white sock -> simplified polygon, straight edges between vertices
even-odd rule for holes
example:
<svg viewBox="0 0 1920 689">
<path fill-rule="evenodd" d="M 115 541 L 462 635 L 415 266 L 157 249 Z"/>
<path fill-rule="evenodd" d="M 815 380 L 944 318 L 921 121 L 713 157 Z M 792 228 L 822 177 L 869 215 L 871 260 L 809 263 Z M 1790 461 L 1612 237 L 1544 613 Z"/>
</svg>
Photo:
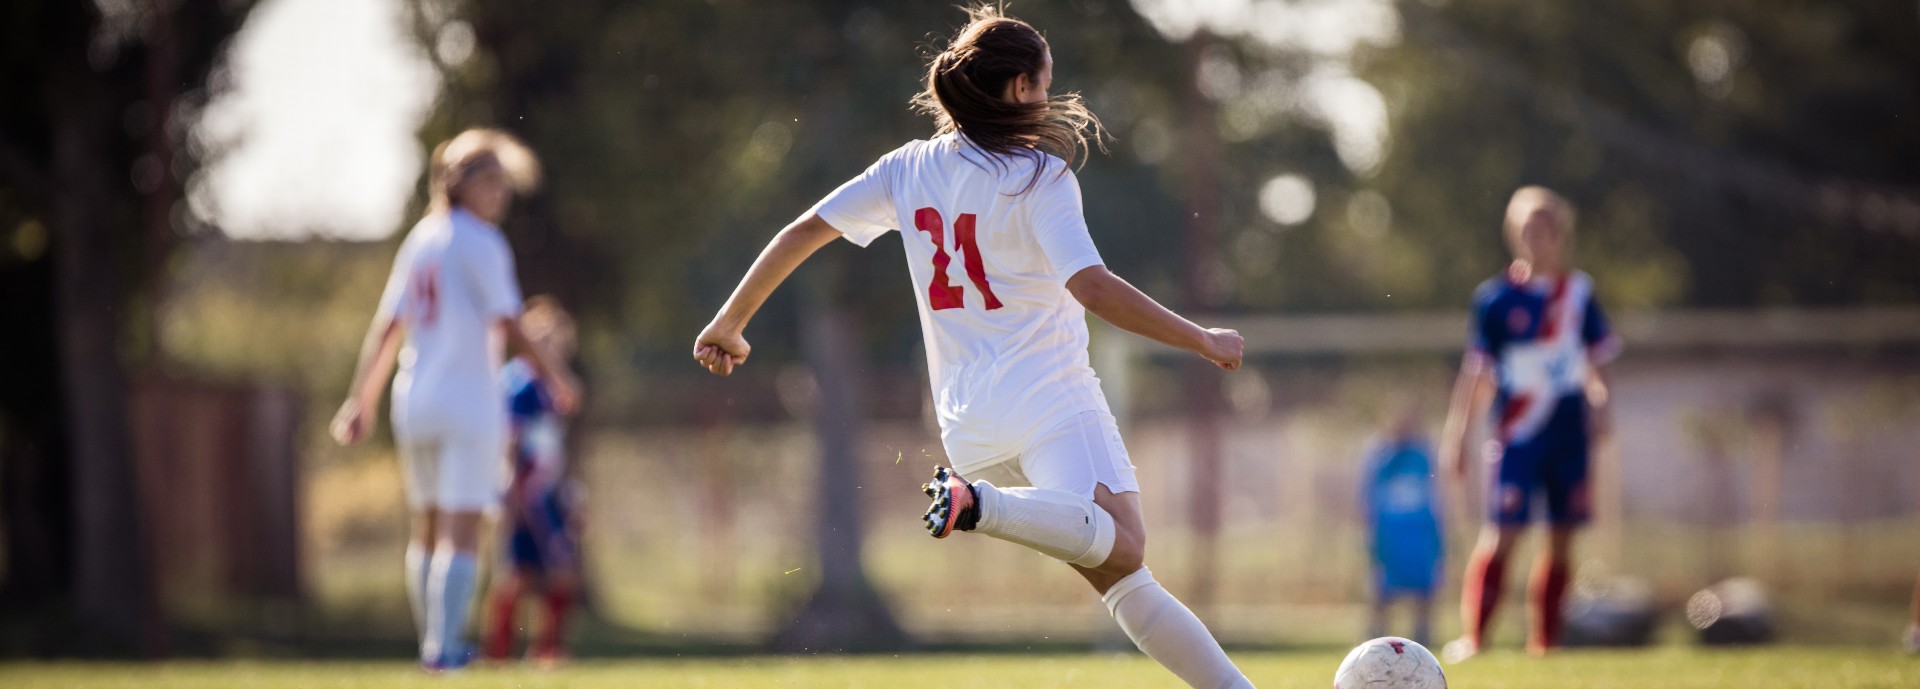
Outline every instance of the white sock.
<svg viewBox="0 0 1920 689">
<path fill-rule="evenodd" d="M 974 482 L 980 499 L 979 519 L 973 531 L 1028 547 L 1056 559 L 1084 567 L 1095 567 L 1105 562 L 1114 547 L 1115 529 L 1112 517 L 1094 502 L 1069 492 L 1035 488 L 998 488 L 986 481 Z"/>
<path fill-rule="evenodd" d="M 416 544 L 410 543 L 405 552 L 405 564 L 406 590 L 416 628 L 418 638 L 424 643 L 428 621 L 426 597 L 429 569 L 428 550 Z"/>
<path fill-rule="evenodd" d="M 1102 599 L 1122 629 L 1143 652 L 1195 689 L 1253 689 L 1252 683 L 1237 669 L 1199 619 L 1152 578 L 1149 570 L 1143 567 L 1111 586 Z"/>
<path fill-rule="evenodd" d="M 428 633 L 422 647 L 423 660 L 440 660 L 443 654 L 460 652 L 463 647 L 459 639 L 465 627 L 466 617 L 474 592 L 477 569 L 474 554 L 467 552 L 458 552 L 448 548 L 440 548 L 433 554 L 428 593 Z"/>
</svg>

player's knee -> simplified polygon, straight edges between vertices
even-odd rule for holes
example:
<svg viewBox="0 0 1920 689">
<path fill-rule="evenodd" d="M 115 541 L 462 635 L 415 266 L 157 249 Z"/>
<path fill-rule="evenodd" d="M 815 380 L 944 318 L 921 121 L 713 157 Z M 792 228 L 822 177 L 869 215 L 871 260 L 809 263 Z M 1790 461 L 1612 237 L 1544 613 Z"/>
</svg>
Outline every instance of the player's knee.
<svg viewBox="0 0 1920 689">
<path fill-rule="evenodd" d="M 445 547 L 457 552 L 470 553 L 476 551 L 480 540 L 483 512 L 464 511 L 446 511 L 437 517 L 439 536 L 436 548 Z"/>
<path fill-rule="evenodd" d="M 1522 527 L 1505 525 L 1491 527 L 1482 533 L 1482 548 L 1496 556 L 1503 557 L 1508 556 L 1522 538 Z"/>
<path fill-rule="evenodd" d="M 548 592 L 558 595 L 569 596 L 575 595 L 580 587 L 578 577 L 570 572 L 553 572 L 546 578 L 546 587 Z"/>
<path fill-rule="evenodd" d="M 431 549 L 436 545 L 438 526 L 437 511 L 430 509 L 424 509 L 413 512 L 411 520 L 411 535 L 413 544 L 424 549 Z"/>
<path fill-rule="evenodd" d="M 1098 569 L 1105 573 L 1118 576 L 1124 576 L 1138 570 L 1144 566 L 1144 558 L 1145 552 L 1144 535 L 1130 535 L 1123 532 L 1116 535 L 1114 546 L 1108 557 Z"/>
<path fill-rule="evenodd" d="M 1571 555 L 1573 539 L 1573 530 L 1568 527 L 1555 527 L 1549 539 L 1547 548 L 1544 555 L 1555 563 L 1564 563 L 1570 559 Z"/>
</svg>

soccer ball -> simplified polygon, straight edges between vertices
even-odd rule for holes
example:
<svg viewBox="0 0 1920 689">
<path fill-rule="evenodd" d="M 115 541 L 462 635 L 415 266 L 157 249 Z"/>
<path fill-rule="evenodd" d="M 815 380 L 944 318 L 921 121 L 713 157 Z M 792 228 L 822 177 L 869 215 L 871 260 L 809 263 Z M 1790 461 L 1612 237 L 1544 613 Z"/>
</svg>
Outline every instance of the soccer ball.
<svg viewBox="0 0 1920 689">
<path fill-rule="evenodd" d="M 1418 643 L 1400 637 L 1382 637 L 1365 642 L 1352 650 L 1339 667 L 1334 678 L 1334 689 L 1445 689 L 1447 683 L 1439 662 L 1430 651 Z"/>
</svg>

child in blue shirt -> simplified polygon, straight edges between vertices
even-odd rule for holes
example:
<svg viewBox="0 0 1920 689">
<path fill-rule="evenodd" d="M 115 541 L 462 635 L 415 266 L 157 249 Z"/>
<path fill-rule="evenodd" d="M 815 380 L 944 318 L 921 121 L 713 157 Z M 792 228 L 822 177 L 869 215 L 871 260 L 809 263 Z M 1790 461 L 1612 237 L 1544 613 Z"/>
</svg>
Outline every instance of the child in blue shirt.
<svg viewBox="0 0 1920 689">
<path fill-rule="evenodd" d="M 1369 632 L 1370 639 L 1386 635 L 1388 607 L 1398 598 L 1411 598 L 1414 604 L 1414 642 L 1428 643 L 1432 595 L 1439 581 L 1444 553 L 1431 448 L 1418 429 L 1417 407 L 1408 403 L 1398 413 L 1386 435 L 1369 450 L 1363 480 L 1363 499 L 1368 525 L 1375 589 Z"/>
</svg>

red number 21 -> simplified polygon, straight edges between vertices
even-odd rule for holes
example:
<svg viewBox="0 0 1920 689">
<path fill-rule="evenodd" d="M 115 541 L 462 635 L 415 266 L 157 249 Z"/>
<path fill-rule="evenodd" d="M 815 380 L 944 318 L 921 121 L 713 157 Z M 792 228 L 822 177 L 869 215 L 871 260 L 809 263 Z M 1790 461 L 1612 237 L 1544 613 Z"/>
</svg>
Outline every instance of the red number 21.
<svg viewBox="0 0 1920 689">
<path fill-rule="evenodd" d="M 438 305 L 438 271 L 436 265 L 427 264 L 417 268 L 412 277 L 411 287 L 415 301 L 413 325 L 421 327 L 433 326 L 437 319 Z"/>
<path fill-rule="evenodd" d="M 937 209 L 929 207 L 916 210 L 914 226 L 930 235 L 935 251 L 933 259 L 934 273 L 928 295 L 930 309 L 935 310 L 964 307 L 964 288 L 950 283 L 947 270 L 951 260 L 944 246 L 945 223 Z M 987 310 L 1000 309 L 1002 304 L 995 295 L 985 274 L 984 266 L 975 239 L 975 214 L 967 213 L 958 216 L 953 227 L 955 250 L 963 254 L 963 265 L 968 278 L 981 293 Z"/>
</svg>

